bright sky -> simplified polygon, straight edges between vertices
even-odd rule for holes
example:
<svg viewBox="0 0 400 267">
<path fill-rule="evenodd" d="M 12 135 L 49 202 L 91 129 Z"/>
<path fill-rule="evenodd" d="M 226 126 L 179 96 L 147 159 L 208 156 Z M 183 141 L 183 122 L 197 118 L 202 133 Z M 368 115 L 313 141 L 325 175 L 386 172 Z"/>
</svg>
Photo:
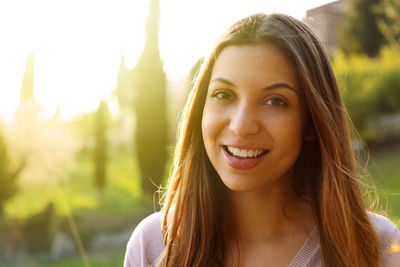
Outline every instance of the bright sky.
<svg viewBox="0 0 400 267">
<path fill-rule="evenodd" d="M 69 118 L 81 112 L 88 112 L 94 110 L 102 99 L 109 99 L 115 87 L 122 52 L 125 53 L 127 67 L 133 68 L 144 45 L 144 37 L 145 23 L 148 12 L 149 0 L 0 0 L 0 120 L 10 120 L 19 102 L 19 97 L 26 60 L 30 53 L 35 52 L 34 98 L 44 107 L 46 114 L 52 115 L 60 104 L 62 118 Z M 301 19 L 305 16 L 305 11 L 333 0 L 306 0 L 302 1 L 280 0 L 273 1 L 257 0 L 160 0 L 161 9 L 160 48 L 165 70 L 170 80 L 178 80 L 186 75 L 197 59 L 206 54 L 226 28 L 237 20 L 253 13 L 261 12 L 265 13 L 278 12 L 285 13 Z"/>
</svg>

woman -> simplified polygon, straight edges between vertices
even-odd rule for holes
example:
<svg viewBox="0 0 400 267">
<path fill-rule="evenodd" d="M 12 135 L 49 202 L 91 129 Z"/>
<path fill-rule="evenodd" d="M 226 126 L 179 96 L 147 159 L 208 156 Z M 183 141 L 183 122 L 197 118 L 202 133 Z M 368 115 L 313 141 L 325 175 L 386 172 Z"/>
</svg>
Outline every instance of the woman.
<svg viewBox="0 0 400 267">
<path fill-rule="evenodd" d="M 304 23 L 285 15 L 270 15 L 256 14 L 234 24 L 222 38 L 202 67 L 185 108 L 176 149 L 173 170 L 161 212 L 154 214 L 143 220 L 135 230 L 128 244 L 124 266 L 375 266 L 400 266 L 400 254 L 395 252 L 400 240 L 400 233 L 396 226 L 384 217 L 367 212 L 363 199 L 355 158 L 351 144 L 347 114 L 327 56 L 320 42 Z"/>
</svg>

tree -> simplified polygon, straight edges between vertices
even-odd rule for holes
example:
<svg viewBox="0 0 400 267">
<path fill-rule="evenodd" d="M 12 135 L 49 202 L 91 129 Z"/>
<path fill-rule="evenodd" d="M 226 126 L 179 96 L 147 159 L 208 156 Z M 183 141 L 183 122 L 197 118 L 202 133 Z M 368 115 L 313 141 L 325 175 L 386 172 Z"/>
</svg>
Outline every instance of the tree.
<svg viewBox="0 0 400 267">
<path fill-rule="evenodd" d="M 364 53 L 371 57 L 377 56 L 382 45 L 386 43 L 385 37 L 381 32 L 378 26 L 378 21 L 384 18 L 382 14 L 377 13 L 377 8 L 382 0 L 354 0 L 348 15 L 345 20 L 344 26 L 341 33 L 341 37 L 339 42 L 339 46 L 346 54 L 351 53 Z"/>
<path fill-rule="evenodd" d="M 57 226 L 56 210 L 54 206 L 53 202 L 49 202 L 45 208 L 41 211 L 27 218 L 26 222 L 23 228 L 23 234 L 24 244 L 27 250 L 31 253 L 46 252 L 44 251 L 50 252 L 54 238 Z"/>
<path fill-rule="evenodd" d="M 150 12 L 146 26 L 146 43 L 143 51 L 134 70 L 135 79 L 134 84 L 136 98 L 134 102 L 134 107 L 136 115 L 136 124 L 135 143 L 141 175 L 141 182 L 142 188 L 145 194 L 152 195 L 156 188 L 154 184 L 160 185 L 164 175 L 164 170 L 167 157 L 166 145 L 168 140 L 167 136 L 166 95 L 166 76 L 163 70 L 163 63 L 161 59 L 158 44 L 159 12 L 159 0 L 150 0 Z"/>
<path fill-rule="evenodd" d="M 107 104 L 104 100 L 100 104 L 98 109 L 95 115 L 95 139 L 94 160 L 95 166 L 94 183 L 97 189 L 101 191 L 104 190 L 106 184 L 107 160 L 107 149 L 108 145 L 107 138 L 107 131 L 109 116 L 109 112 Z"/>
<path fill-rule="evenodd" d="M 381 2 L 378 6 L 376 10 L 379 15 L 378 20 L 378 26 L 383 35 L 390 45 L 400 47 L 400 0 L 381 0 Z"/>
<path fill-rule="evenodd" d="M 28 57 L 27 61 L 26 62 L 25 72 L 23 78 L 22 87 L 20 93 L 20 102 L 21 104 L 34 101 L 33 91 L 34 87 L 34 55 L 32 52 Z"/>
<path fill-rule="evenodd" d="M 2 219 L 4 215 L 4 207 L 5 203 L 15 195 L 18 191 L 18 179 L 17 181 L 19 175 L 23 169 L 25 164 L 21 163 L 17 168 L 13 169 L 11 166 L 10 157 L 9 159 L 8 149 L 3 137 L 0 134 L 0 219 Z"/>
<path fill-rule="evenodd" d="M 118 74 L 117 83 L 115 88 L 114 93 L 117 97 L 120 109 L 124 112 L 133 110 L 132 109 L 133 94 L 132 85 L 133 87 L 134 70 L 130 69 L 127 68 L 125 64 L 125 56 L 123 53 L 121 56 L 120 66 Z"/>
</svg>

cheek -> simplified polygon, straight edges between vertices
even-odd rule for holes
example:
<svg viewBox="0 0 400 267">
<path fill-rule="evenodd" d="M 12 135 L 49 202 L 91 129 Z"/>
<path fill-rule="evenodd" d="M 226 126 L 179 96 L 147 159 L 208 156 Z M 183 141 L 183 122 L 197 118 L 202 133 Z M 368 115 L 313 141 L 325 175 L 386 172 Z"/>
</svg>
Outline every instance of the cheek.
<svg viewBox="0 0 400 267">
<path fill-rule="evenodd" d="M 206 103 L 203 111 L 202 120 L 202 131 L 203 139 L 206 149 L 215 147 L 217 142 L 218 137 L 223 130 L 224 130 L 225 124 L 227 120 L 225 115 L 223 111 L 219 109 L 212 103 Z"/>
<path fill-rule="evenodd" d="M 206 103 L 203 111 L 202 120 L 202 130 L 203 140 L 206 147 L 206 149 L 211 145 L 212 139 L 211 137 L 214 135 L 213 130 L 215 127 L 215 119 L 213 113 L 210 109 L 210 108 L 206 101 Z"/>
<path fill-rule="evenodd" d="M 292 115 L 280 117 L 281 118 L 276 118 L 271 117 L 266 123 L 271 135 L 281 146 L 286 147 L 293 147 L 293 146 L 297 147 L 301 146 L 303 141 L 304 129 L 304 125 L 302 117 L 297 113 L 293 113 Z"/>
</svg>

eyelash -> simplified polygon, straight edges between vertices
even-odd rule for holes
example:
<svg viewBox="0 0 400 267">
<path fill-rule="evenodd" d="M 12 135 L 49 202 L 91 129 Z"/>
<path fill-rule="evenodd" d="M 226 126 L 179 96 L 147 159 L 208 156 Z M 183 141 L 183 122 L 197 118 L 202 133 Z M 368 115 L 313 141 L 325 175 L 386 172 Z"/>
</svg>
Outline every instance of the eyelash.
<svg viewBox="0 0 400 267">
<path fill-rule="evenodd" d="M 272 97 L 268 99 L 265 103 L 269 104 L 267 105 L 276 106 L 281 106 L 286 107 L 288 106 L 288 102 L 284 98 L 280 97 Z M 272 101 L 274 102 L 278 101 L 278 104 L 268 103 Z"/>
<path fill-rule="evenodd" d="M 218 90 L 214 92 L 214 93 L 210 96 L 219 100 L 232 100 L 233 98 L 232 94 L 228 92 L 225 90 Z"/>
<path fill-rule="evenodd" d="M 271 97 L 265 101 L 266 104 L 271 106 L 280 107 L 287 107 L 290 105 L 289 104 L 286 99 L 285 99 L 282 97 L 273 96 L 275 97 Z M 234 96 L 229 91 L 223 90 L 217 90 L 210 96 L 218 100 L 226 100 L 230 101 L 233 100 Z"/>
</svg>

